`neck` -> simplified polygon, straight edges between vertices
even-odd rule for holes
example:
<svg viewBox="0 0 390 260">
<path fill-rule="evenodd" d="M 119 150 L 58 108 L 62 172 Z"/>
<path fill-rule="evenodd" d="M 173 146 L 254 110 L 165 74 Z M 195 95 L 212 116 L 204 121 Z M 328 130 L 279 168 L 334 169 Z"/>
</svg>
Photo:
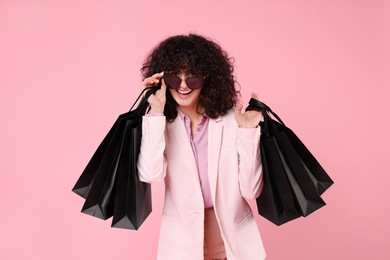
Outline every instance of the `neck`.
<svg viewBox="0 0 390 260">
<path fill-rule="evenodd" d="M 192 107 L 185 107 L 179 106 L 179 108 L 183 113 L 185 115 L 189 118 L 191 122 L 198 121 L 201 117 L 202 119 L 202 114 L 198 114 L 204 111 L 204 109 L 200 107 L 198 107 L 198 111 L 197 113 L 196 106 L 196 105 Z"/>
</svg>

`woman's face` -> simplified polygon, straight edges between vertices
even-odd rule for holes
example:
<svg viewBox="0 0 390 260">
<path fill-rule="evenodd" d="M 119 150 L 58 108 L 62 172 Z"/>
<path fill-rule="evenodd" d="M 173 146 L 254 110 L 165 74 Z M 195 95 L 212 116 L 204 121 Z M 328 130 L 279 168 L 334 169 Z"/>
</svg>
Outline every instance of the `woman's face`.
<svg viewBox="0 0 390 260">
<path fill-rule="evenodd" d="M 192 75 L 181 71 L 175 76 L 178 76 L 182 80 L 179 87 L 175 89 L 168 88 L 173 97 L 179 106 L 179 107 L 183 108 L 192 109 L 196 110 L 197 105 L 199 101 L 200 97 L 201 90 L 203 86 L 203 83 L 200 88 L 196 89 L 192 89 L 187 86 L 186 81 L 185 81 L 187 77 L 194 76 Z"/>
</svg>

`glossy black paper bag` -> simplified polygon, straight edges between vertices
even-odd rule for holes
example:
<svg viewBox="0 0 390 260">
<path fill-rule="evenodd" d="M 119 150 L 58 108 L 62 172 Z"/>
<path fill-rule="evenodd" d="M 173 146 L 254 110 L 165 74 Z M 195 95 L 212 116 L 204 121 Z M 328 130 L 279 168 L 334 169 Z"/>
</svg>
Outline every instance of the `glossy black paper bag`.
<svg viewBox="0 0 390 260">
<path fill-rule="evenodd" d="M 137 108 L 133 110 L 132 109 L 142 95 L 143 91 L 133 105 L 129 112 L 120 115 L 94 154 L 72 190 L 73 191 L 86 199 L 81 212 L 103 219 L 107 219 L 113 216 L 117 189 L 123 186 L 127 189 L 131 188 L 126 183 L 118 182 L 119 172 L 120 166 L 126 163 L 135 163 L 139 154 L 132 153 L 133 158 L 128 157 L 128 149 L 139 150 L 140 142 L 135 142 L 125 138 L 128 133 L 133 131 L 138 133 L 137 138 L 140 140 L 142 133 L 138 130 L 142 129 L 142 117 L 145 113 L 148 105 L 147 98 L 158 89 L 153 87 L 140 102 Z M 146 183 L 135 184 L 134 189 L 140 185 L 146 186 L 143 193 L 138 192 L 137 197 L 144 196 L 140 200 L 145 202 L 143 206 L 137 206 L 145 208 L 144 212 L 149 212 L 142 215 L 137 215 L 145 218 L 151 213 L 151 207 L 150 184 Z M 128 174 L 138 175 L 136 168 L 130 168 Z M 130 208 L 135 212 L 140 210 L 138 208 Z M 142 223 L 144 219 L 138 220 L 137 223 Z"/>
<path fill-rule="evenodd" d="M 257 206 L 260 214 L 264 217 L 277 225 L 280 225 L 295 218 L 299 218 L 301 215 L 295 205 L 295 200 L 293 192 L 290 187 L 290 182 L 285 172 L 284 166 L 273 138 L 268 138 L 262 135 L 260 148 L 261 150 L 261 158 L 263 166 L 263 177 L 264 185 L 260 196 L 256 200 Z"/>
<path fill-rule="evenodd" d="M 112 227 L 134 229 L 138 229 L 143 222 L 145 220 L 152 210 L 151 185 L 140 181 L 137 170 L 137 166 L 138 156 L 140 149 L 142 134 L 142 127 L 140 122 L 136 122 L 128 121 L 126 127 L 123 143 L 121 160 L 119 161 L 118 168 L 118 176 L 115 197 L 114 213 L 112 223 Z"/>
<path fill-rule="evenodd" d="M 291 129 L 287 128 L 282 121 L 269 107 L 257 100 L 251 99 L 249 105 L 246 110 L 255 110 L 262 111 L 264 116 L 264 122 L 260 123 L 262 133 L 261 138 L 261 158 L 264 166 L 264 187 L 261 195 L 257 199 L 258 213 L 277 225 L 280 225 L 296 218 L 300 215 L 305 217 L 325 205 L 325 203 L 320 196 L 333 182 L 323 169 L 319 163 L 298 138 Z M 286 206 L 286 200 L 280 198 L 290 197 L 292 193 L 293 202 L 290 200 Z M 272 119 L 269 114 L 272 114 L 278 121 Z M 287 180 L 288 185 L 286 185 L 284 180 Z M 295 211 L 291 209 L 295 207 Z"/>
</svg>

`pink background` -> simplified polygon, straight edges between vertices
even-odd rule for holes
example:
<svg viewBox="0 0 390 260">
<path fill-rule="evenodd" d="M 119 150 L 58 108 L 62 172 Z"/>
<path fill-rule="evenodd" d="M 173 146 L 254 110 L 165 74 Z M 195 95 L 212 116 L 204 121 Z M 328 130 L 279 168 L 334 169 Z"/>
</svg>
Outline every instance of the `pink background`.
<svg viewBox="0 0 390 260">
<path fill-rule="evenodd" d="M 236 59 L 236 74 L 242 87 L 243 102 L 248 102 L 251 90 L 257 92 L 301 138 L 336 182 L 323 196 L 328 205 L 309 216 L 278 227 L 257 215 L 257 220 L 269 259 L 390 259 L 389 195 L 390 143 L 389 133 L 390 91 L 390 3 L 384 0 L 278 1 L 67 1 L 40 1 L 0 0 L 0 175 L 0 259 L 155 259 L 163 199 L 163 183 L 153 185 L 153 212 L 138 231 L 110 228 L 111 219 L 105 222 L 80 212 L 84 200 L 70 191 L 93 153 L 119 114 L 127 111 L 140 90 L 140 66 L 148 51 L 161 40 L 173 34 L 194 32 L 213 38 Z"/>
</svg>

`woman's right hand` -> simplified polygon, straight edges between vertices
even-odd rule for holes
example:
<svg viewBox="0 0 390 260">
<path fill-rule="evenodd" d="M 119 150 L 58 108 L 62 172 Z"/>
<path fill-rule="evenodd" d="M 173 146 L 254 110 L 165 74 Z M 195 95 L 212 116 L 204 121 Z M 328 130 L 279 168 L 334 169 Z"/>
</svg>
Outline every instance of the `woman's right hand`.
<svg viewBox="0 0 390 260">
<path fill-rule="evenodd" d="M 160 80 L 162 81 L 161 88 L 148 98 L 148 103 L 150 104 L 151 108 L 150 113 L 163 113 L 164 111 L 165 104 L 166 100 L 166 86 L 164 81 L 162 77 L 163 77 L 164 72 L 160 72 L 155 74 L 150 77 L 144 79 L 141 85 L 142 89 L 147 88 L 145 87 L 157 86 Z"/>
</svg>

